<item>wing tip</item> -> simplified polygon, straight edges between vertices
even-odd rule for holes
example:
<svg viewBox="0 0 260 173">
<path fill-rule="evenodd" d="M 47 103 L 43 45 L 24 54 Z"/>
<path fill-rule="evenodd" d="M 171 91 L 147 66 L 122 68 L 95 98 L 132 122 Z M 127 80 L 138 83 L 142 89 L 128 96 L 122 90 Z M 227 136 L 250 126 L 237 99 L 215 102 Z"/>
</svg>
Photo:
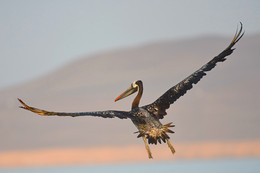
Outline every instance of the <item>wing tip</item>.
<svg viewBox="0 0 260 173">
<path fill-rule="evenodd" d="M 232 46 L 238 42 L 243 36 L 245 33 L 245 29 L 243 32 L 243 24 L 240 20 L 239 24 L 240 22 L 240 29 L 238 25 L 235 33 L 235 34 L 231 43 L 230 46 Z"/>
<path fill-rule="evenodd" d="M 42 110 L 32 107 L 31 107 L 26 104 L 19 98 L 18 99 L 17 97 L 18 101 L 23 105 L 18 107 L 32 112 L 40 115 L 47 115 L 45 112 L 47 111 Z"/>
<path fill-rule="evenodd" d="M 30 107 L 24 103 L 20 98 L 17 98 L 17 100 L 24 106 L 19 106 L 19 108 L 26 109 L 28 109 Z"/>
</svg>

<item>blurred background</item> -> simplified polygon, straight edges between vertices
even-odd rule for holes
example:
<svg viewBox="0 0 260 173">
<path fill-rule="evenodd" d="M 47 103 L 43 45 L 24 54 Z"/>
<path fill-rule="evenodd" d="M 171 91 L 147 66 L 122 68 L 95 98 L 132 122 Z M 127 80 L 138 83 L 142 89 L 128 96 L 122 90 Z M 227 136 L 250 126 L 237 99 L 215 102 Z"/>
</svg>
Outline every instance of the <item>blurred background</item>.
<svg viewBox="0 0 260 173">
<path fill-rule="evenodd" d="M 260 170 L 260 120 L 259 111 L 260 95 L 258 90 L 260 86 L 260 62 L 259 58 L 260 32 L 260 1 L 254 0 L 208 1 L 204 0 L 192 1 L 157 1 L 153 0 L 111 1 L 68 1 L 64 0 L 42 1 L 12 1 L 0 0 L 0 7 L 0 165 L 0 172 L 34 172 L 41 171 L 52 172 L 65 171 L 70 172 L 74 170 L 99 172 L 116 170 L 123 171 L 130 167 L 136 170 L 163 171 L 200 172 L 206 170 L 256 172 Z M 114 99 L 126 89 L 134 80 L 141 79 L 144 84 L 144 92 L 141 105 L 149 104 L 171 87 L 192 73 L 227 47 L 234 35 L 241 20 L 246 31 L 244 36 L 235 47 L 237 48 L 227 61 L 218 65 L 198 84 L 168 110 L 168 114 L 162 121 L 163 125 L 173 121 L 175 134 L 171 135 L 171 140 L 176 150 L 175 156 L 172 155 L 166 144 L 151 146 L 152 152 L 155 159 L 151 162 L 148 158 L 142 140 L 136 138 L 136 129 L 130 120 L 108 119 L 89 117 L 74 118 L 70 117 L 42 117 L 18 108 L 19 104 L 16 98 L 20 98 L 30 105 L 48 110 L 73 112 L 105 110 L 129 110 L 133 97 L 114 103 Z"/>
</svg>

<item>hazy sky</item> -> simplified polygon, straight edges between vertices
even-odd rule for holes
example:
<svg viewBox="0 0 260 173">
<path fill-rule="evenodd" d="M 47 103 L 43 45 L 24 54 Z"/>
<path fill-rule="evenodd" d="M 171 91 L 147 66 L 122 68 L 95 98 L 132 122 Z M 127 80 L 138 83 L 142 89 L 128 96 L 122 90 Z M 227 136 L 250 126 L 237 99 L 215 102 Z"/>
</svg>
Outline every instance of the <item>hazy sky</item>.
<svg viewBox="0 0 260 173">
<path fill-rule="evenodd" d="M 242 21 L 247 34 L 260 33 L 260 0 L 220 0 L 216 1 L 202 0 L 191 1 L 157 0 L 108 0 L 81 0 L 37 0 L 0 0 L 0 56 L 1 60 L 0 67 L 0 89 L 36 78 L 52 71 L 67 63 L 86 55 L 97 53 L 101 51 L 124 48 L 128 46 L 136 46 L 154 41 L 168 39 L 178 39 L 190 37 L 196 37 L 201 35 L 216 34 L 232 37 L 239 21 Z"/>
</svg>

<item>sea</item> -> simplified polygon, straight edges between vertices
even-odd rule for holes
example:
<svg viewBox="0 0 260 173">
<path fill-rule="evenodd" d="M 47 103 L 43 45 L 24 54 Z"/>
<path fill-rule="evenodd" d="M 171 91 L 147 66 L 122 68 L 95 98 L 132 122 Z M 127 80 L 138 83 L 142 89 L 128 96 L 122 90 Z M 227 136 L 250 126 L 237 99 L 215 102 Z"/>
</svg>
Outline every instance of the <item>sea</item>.
<svg viewBox="0 0 260 173">
<path fill-rule="evenodd" d="M 92 165 L 62 166 L 40 167 L 14 168 L 0 168 L 0 173 L 119 173 L 147 173 L 145 172 L 152 173 L 260 173 L 260 156 L 255 158 L 233 158 L 209 159 L 183 160 L 161 161 L 153 161 L 130 163 L 99 164 Z"/>
</svg>

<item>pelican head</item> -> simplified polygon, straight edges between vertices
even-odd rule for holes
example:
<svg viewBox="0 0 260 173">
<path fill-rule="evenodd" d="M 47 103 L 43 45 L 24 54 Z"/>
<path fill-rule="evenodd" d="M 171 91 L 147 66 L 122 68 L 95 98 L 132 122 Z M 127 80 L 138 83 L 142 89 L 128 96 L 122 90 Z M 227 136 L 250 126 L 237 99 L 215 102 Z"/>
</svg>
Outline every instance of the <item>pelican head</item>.
<svg viewBox="0 0 260 173">
<path fill-rule="evenodd" d="M 141 80 L 137 81 L 134 81 L 126 91 L 125 91 L 119 96 L 115 99 L 115 102 L 128 96 L 136 92 L 136 90 L 137 92 L 139 88 L 138 84 L 140 81 Z"/>
</svg>

